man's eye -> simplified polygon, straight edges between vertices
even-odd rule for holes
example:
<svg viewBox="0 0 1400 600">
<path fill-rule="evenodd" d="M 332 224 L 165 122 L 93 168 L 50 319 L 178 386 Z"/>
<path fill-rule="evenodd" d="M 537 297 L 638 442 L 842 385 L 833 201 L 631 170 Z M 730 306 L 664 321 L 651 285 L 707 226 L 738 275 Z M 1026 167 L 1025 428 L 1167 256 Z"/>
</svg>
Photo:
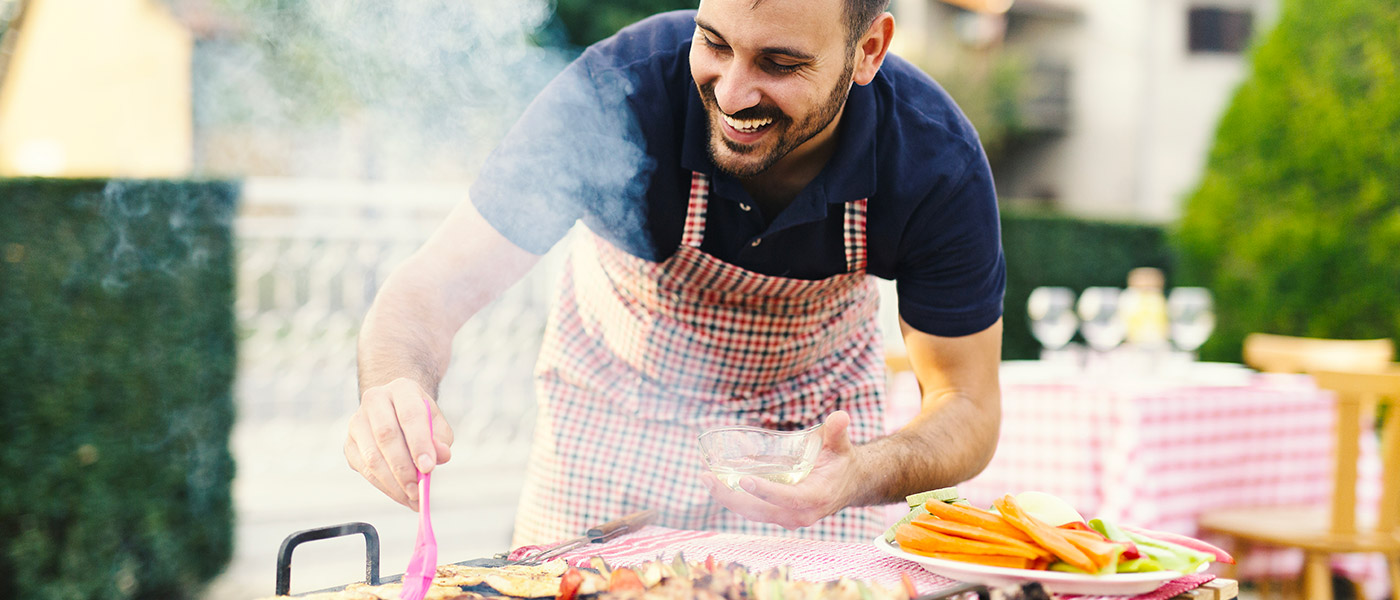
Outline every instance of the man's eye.
<svg viewBox="0 0 1400 600">
<path fill-rule="evenodd" d="M 728 46 L 722 43 L 716 42 L 712 40 L 707 37 L 702 36 L 702 40 L 705 45 L 711 48 L 719 50 L 727 50 Z"/>
<path fill-rule="evenodd" d="M 803 65 L 799 64 L 788 64 L 771 61 L 769 63 L 771 70 L 781 73 L 789 73 L 797 71 Z"/>
</svg>

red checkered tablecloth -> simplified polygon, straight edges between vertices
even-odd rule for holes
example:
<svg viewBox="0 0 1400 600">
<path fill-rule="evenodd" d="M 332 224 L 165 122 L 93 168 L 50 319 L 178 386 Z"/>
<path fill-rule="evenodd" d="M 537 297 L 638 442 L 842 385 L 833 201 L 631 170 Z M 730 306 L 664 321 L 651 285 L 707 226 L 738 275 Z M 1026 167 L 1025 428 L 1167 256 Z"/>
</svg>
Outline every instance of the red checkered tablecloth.
<svg viewBox="0 0 1400 600">
<path fill-rule="evenodd" d="M 1196 519 L 1204 510 L 1249 505 L 1326 505 L 1331 494 L 1333 405 L 1330 393 L 1317 389 L 1306 376 L 1265 374 L 1217 369 L 1211 378 L 1192 378 L 1188 370 L 1172 375 L 1118 371 L 1083 372 L 1033 363 L 1006 363 L 1002 370 L 1003 421 L 997 454 L 982 474 L 957 487 L 974 505 L 987 506 L 1000 495 L 1029 490 L 1047 491 L 1068 501 L 1087 517 L 1100 517 L 1149 528 L 1197 536 Z M 1379 557 L 1347 556 L 1337 559 L 1337 569 L 1366 584 L 1373 598 L 1385 595 L 1385 566 Z M 1379 495 L 1379 464 L 1374 436 L 1367 437 L 1362 449 L 1360 500 L 1372 507 Z M 1288 575 L 1301 567 L 1301 553 L 1282 551 L 1259 556 L 1242 566 L 1242 577 L 1261 572 Z M 891 428 L 909 417 L 909 393 L 896 386 Z"/>
<path fill-rule="evenodd" d="M 786 565 L 794 579 L 821 582 L 847 577 L 894 587 L 901 586 L 901 574 L 907 574 L 922 595 L 956 587 L 956 582 L 928 572 L 916 563 L 885 554 L 869 543 L 859 544 L 702 531 L 691 531 L 649 526 L 637 532 L 624 535 L 604 544 L 587 546 L 564 555 L 563 559 L 576 566 L 587 566 L 592 556 L 602 557 L 611 567 L 632 566 L 660 558 L 667 561 L 682 553 L 688 560 L 697 561 L 713 556 L 716 560 L 741 564 L 752 570 L 765 570 Z M 1196 574 L 1169 582 L 1153 593 L 1138 596 L 1133 600 L 1164 600 L 1198 587 L 1214 578 L 1211 574 Z M 1101 597 L 1060 595 L 1056 597 L 1068 600 L 1096 600 Z M 1111 600 L 1125 600 L 1120 596 Z"/>
</svg>

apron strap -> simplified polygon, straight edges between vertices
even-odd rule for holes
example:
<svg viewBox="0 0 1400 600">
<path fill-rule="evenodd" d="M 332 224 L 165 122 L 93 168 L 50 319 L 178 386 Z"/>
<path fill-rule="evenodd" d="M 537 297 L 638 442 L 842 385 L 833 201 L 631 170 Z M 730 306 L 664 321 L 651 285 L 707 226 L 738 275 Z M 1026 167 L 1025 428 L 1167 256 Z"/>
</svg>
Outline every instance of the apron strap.
<svg viewBox="0 0 1400 600">
<path fill-rule="evenodd" d="M 864 272 L 867 267 L 867 240 L 866 231 L 867 219 L 866 212 L 868 199 L 862 199 L 845 203 L 844 230 L 844 242 L 848 273 L 857 273 Z"/>
<path fill-rule="evenodd" d="M 867 238 L 866 231 L 868 198 L 845 203 L 843 232 L 846 261 L 848 272 L 853 273 L 865 272 L 867 265 Z M 710 183 L 707 176 L 699 172 L 693 172 L 692 176 L 686 217 L 681 241 L 682 245 L 699 249 L 703 240 L 706 223 Z"/>
<path fill-rule="evenodd" d="M 706 224 L 706 218 L 710 185 L 707 176 L 699 172 L 693 172 L 690 189 L 689 198 L 681 245 L 700 249 Z"/>
</svg>

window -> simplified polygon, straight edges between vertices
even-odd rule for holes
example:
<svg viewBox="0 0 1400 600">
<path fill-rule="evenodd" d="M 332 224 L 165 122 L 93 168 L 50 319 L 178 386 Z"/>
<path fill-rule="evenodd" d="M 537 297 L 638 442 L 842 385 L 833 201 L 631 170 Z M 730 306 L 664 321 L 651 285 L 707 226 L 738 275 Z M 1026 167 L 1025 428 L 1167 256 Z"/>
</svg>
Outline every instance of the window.
<svg viewBox="0 0 1400 600">
<path fill-rule="evenodd" d="M 1234 10 L 1219 8 L 1209 8 L 1195 7 L 1190 9 L 1188 23 L 1188 46 L 1191 53 L 1219 52 L 1228 53 L 1239 53 L 1247 48 L 1252 34 L 1252 13 L 1246 10 Z"/>
</svg>

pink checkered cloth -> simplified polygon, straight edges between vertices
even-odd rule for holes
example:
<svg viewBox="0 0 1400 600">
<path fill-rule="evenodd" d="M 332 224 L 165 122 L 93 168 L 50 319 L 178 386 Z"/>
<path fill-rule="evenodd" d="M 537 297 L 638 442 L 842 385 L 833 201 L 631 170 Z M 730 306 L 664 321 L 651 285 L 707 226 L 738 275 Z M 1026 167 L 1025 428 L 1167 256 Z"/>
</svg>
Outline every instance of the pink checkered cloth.
<svg viewBox="0 0 1400 600">
<path fill-rule="evenodd" d="M 980 475 L 956 487 L 975 506 L 986 507 L 1003 494 L 1031 490 L 1050 492 L 1072 504 L 1083 516 L 1197 537 L 1196 519 L 1205 511 L 1243 506 L 1292 505 L 1327 506 L 1331 494 L 1334 405 L 1331 393 L 1318 389 L 1306 375 L 1250 374 L 1226 385 L 1150 376 L 1113 377 L 1106 373 L 1065 373 L 1056 378 L 1023 374 L 1028 364 L 1003 365 L 1001 433 L 995 457 Z M 1366 583 L 1369 597 L 1385 597 L 1388 579 L 1384 560 L 1378 554 L 1334 556 L 1333 567 L 1354 580 Z M 1366 518 L 1376 515 L 1381 477 L 1376 436 L 1363 436 L 1357 495 Z M 1241 565 L 1241 577 L 1297 576 L 1303 558 L 1298 550 L 1265 551 L 1256 549 Z M 894 395 L 893 405 L 907 416 L 917 410 L 917 394 Z"/>
<path fill-rule="evenodd" d="M 637 532 L 624 535 L 604 544 L 590 545 L 564 555 L 563 559 L 576 566 L 587 566 L 591 557 L 602 557 L 610 566 L 633 566 L 660 558 L 667 561 L 682 553 L 689 561 L 700 561 L 711 555 L 718 561 L 738 563 L 756 571 L 787 565 L 793 578 L 811 581 L 829 581 L 844 577 L 874 582 L 893 588 L 901 585 L 901 574 L 907 574 L 922 596 L 955 587 L 959 583 L 929 572 L 916 563 L 885 554 L 871 544 L 846 543 L 702 531 L 679 530 L 655 526 L 649 526 Z M 1213 579 L 1214 575 L 1202 573 L 1173 580 L 1152 593 L 1136 596 L 1133 600 L 1165 600 L 1195 588 Z M 1063 599 L 1094 600 L 1101 597 L 1060 595 Z M 511 558 L 518 558 L 529 551 L 528 547 L 515 550 Z M 1121 595 L 1111 600 L 1124 600 Z"/>
</svg>

